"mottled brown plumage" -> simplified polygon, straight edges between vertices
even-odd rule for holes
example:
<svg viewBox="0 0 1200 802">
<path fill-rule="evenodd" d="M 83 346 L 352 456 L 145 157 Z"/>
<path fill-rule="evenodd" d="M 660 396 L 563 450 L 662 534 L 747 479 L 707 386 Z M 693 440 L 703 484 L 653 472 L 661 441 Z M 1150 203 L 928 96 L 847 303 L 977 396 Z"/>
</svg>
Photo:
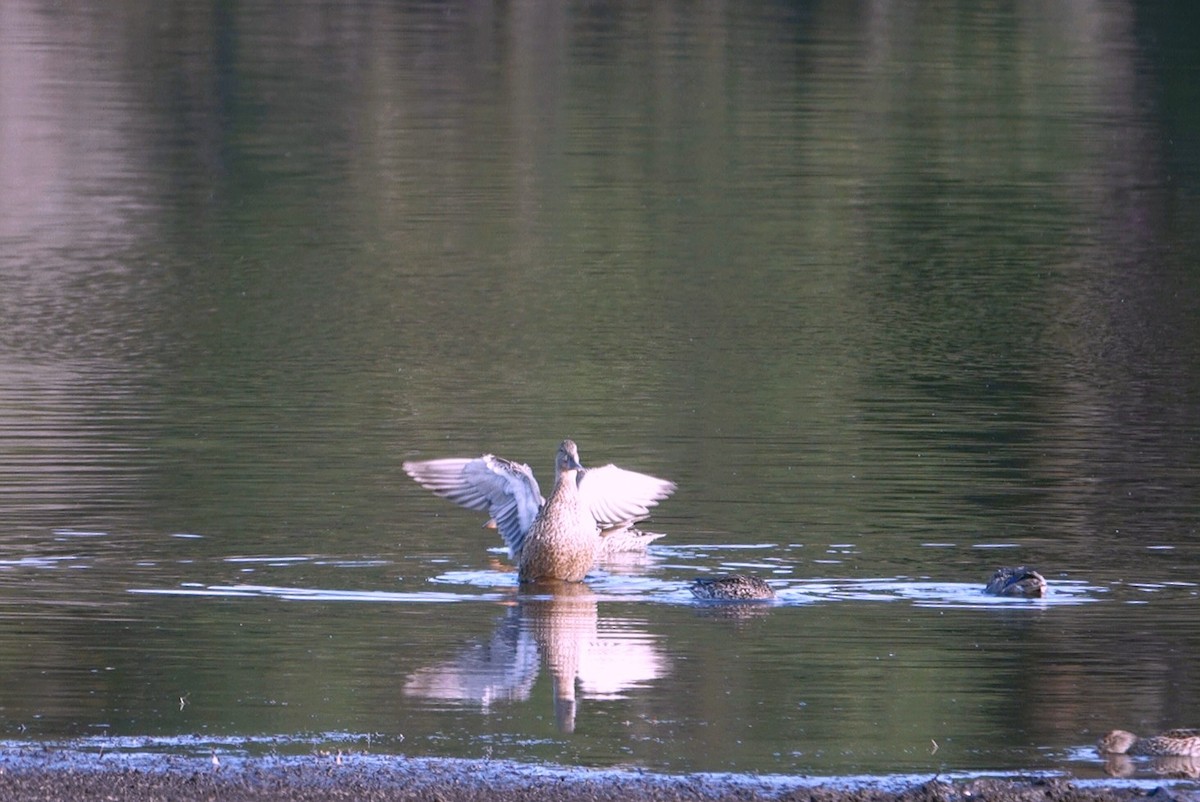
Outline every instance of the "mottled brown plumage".
<svg viewBox="0 0 1200 802">
<path fill-rule="evenodd" d="M 1017 567 L 1000 567 L 993 575 L 985 587 L 985 593 L 992 595 L 1007 597 L 1034 598 L 1040 598 L 1044 596 L 1046 589 L 1046 581 L 1038 572 L 1023 566 Z"/>
<path fill-rule="evenodd" d="M 1174 729 L 1155 736 L 1140 738 L 1132 733 L 1122 730 L 1113 730 L 1101 738 L 1097 746 L 1098 751 L 1103 754 L 1122 754 L 1152 756 L 1171 756 L 1200 757 L 1200 729 Z"/>
<path fill-rule="evenodd" d="M 775 592 L 765 581 L 758 577 L 744 574 L 730 574 L 716 577 L 695 579 L 690 588 L 691 592 L 696 598 L 707 601 L 761 601 L 775 599 Z"/>
</svg>

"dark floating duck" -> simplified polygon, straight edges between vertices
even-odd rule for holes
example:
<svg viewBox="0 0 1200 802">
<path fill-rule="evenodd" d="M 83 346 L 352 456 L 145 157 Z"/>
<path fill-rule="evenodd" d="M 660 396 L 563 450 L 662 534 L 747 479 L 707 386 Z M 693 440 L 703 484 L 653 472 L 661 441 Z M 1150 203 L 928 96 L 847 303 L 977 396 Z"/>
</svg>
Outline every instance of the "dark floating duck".
<svg viewBox="0 0 1200 802">
<path fill-rule="evenodd" d="M 647 544 L 661 535 L 643 533 L 633 526 L 649 515 L 649 508 L 670 495 L 677 486 L 669 481 L 608 465 L 587 470 L 581 464 L 576 443 L 564 439 L 557 452 L 555 484 L 548 499 L 542 497 L 530 466 L 487 454 L 477 458 L 457 458 L 404 462 L 404 470 L 423 487 L 468 509 L 486 511 L 498 529 L 518 567 L 520 582 L 547 580 L 581 581 L 599 557 L 645 549 Z"/>
<path fill-rule="evenodd" d="M 1097 749 L 1101 754 L 1122 755 L 1200 757 L 1200 729 L 1175 729 L 1153 736 L 1141 738 L 1130 732 L 1118 729 L 1109 732 L 1098 741 Z"/>
<path fill-rule="evenodd" d="M 763 580 L 756 576 L 744 574 L 730 574 L 716 577 L 705 577 L 695 579 L 690 587 L 691 593 L 698 599 L 709 601 L 735 601 L 735 602 L 772 600 L 776 598 L 775 591 Z"/>
<path fill-rule="evenodd" d="M 985 587 L 984 592 L 991 595 L 1007 597 L 1032 598 L 1040 598 L 1044 596 L 1046 591 L 1046 581 L 1039 572 L 1023 566 L 1017 567 L 1000 567 L 994 574 Z"/>
</svg>

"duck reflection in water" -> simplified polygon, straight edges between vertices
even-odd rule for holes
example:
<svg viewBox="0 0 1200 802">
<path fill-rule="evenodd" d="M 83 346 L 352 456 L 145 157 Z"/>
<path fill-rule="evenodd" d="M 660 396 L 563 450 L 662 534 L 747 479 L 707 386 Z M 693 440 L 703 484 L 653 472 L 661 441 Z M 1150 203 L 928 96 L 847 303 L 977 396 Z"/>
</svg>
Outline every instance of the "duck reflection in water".
<svg viewBox="0 0 1200 802">
<path fill-rule="evenodd" d="M 488 454 L 475 458 L 455 458 L 404 462 L 404 470 L 423 487 L 468 509 L 487 511 L 507 546 L 522 583 L 550 580 L 581 581 L 598 559 L 628 551 L 644 551 L 647 544 L 662 535 L 641 532 L 634 526 L 648 516 L 650 508 L 675 491 L 674 482 L 608 465 L 587 470 L 581 463 L 576 443 L 565 439 L 558 448 L 555 465 L 555 484 L 548 498 L 543 498 L 530 466 Z"/>
<path fill-rule="evenodd" d="M 1148 759 L 1145 766 L 1147 771 L 1157 777 L 1170 777 L 1186 779 L 1200 779 L 1200 758 L 1185 758 L 1177 755 Z M 1104 755 L 1104 772 L 1110 777 L 1134 777 L 1138 770 L 1138 766 L 1129 755 Z"/>
<path fill-rule="evenodd" d="M 541 663 L 545 664 L 551 676 L 556 727 L 563 733 L 574 732 L 577 706 L 577 681 L 583 699 L 617 699 L 627 691 L 663 677 L 667 672 L 667 662 L 650 634 L 640 628 L 634 619 L 601 618 L 593 592 L 583 583 L 545 582 L 523 586 L 513 605 L 499 621 L 487 645 L 469 647 L 453 659 L 415 671 L 404 686 L 404 694 L 426 698 L 478 703 L 486 713 L 497 702 L 529 700 Z"/>
<path fill-rule="evenodd" d="M 1146 759 L 1145 768 L 1154 776 L 1175 778 L 1200 779 L 1200 757 L 1182 756 L 1154 756 Z M 1138 764 L 1127 754 L 1102 753 L 1104 760 L 1104 770 L 1109 776 L 1125 778 L 1134 777 L 1137 773 Z"/>
</svg>

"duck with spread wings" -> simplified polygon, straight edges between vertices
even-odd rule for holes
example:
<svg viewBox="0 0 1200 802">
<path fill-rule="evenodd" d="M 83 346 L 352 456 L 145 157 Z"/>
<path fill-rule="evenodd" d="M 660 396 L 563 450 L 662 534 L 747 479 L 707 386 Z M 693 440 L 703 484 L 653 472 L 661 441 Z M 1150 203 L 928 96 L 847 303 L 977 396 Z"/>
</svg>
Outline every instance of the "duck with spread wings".
<svg viewBox="0 0 1200 802">
<path fill-rule="evenodd" d="M 404 470 L 423 487 L 468 509 L 486 511 L 504 539 L 522 582 L 545 580 L 581 581 L 598 558 L 622 552 L 644 550 L 647 544 L 661 535 L 643 533 L 633 526 L 649 515 L 649 508 L 673 493 L 675 483 L 610 465 L 589 469 L 583 468 L 575 442 L 564 439 L 557 452 L 555 484 L 548 498 L 543 498 L 530 466 L 488 454 L 475 458 L 456 458 L 404 462 Z"/>
</svg>

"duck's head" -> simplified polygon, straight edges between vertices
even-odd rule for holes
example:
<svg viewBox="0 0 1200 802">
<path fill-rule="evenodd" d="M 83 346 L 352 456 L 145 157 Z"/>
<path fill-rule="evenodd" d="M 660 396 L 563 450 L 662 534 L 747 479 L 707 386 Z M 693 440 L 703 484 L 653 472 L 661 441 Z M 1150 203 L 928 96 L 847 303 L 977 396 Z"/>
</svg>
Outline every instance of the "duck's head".
<svg viewBox="0 0 1200 802">
<path fill-rule="evenodd" d="M 1108 733 L 1099 740 L 1097 747 L 1099 752 L 1103 754 L 1125 754 L 1137 739 L 1137 736 L 1129 732 L 1122 730 L 1113 730 Z"/>
<path fill-rule="evenodd" d="M 582 470 L 583 467 L 580 462 L 576 444 L 572 440 L 566 439 L 560 445 L 556 459 L 556 469 L 559 474 L 574 470 Z"/>
</svg>

